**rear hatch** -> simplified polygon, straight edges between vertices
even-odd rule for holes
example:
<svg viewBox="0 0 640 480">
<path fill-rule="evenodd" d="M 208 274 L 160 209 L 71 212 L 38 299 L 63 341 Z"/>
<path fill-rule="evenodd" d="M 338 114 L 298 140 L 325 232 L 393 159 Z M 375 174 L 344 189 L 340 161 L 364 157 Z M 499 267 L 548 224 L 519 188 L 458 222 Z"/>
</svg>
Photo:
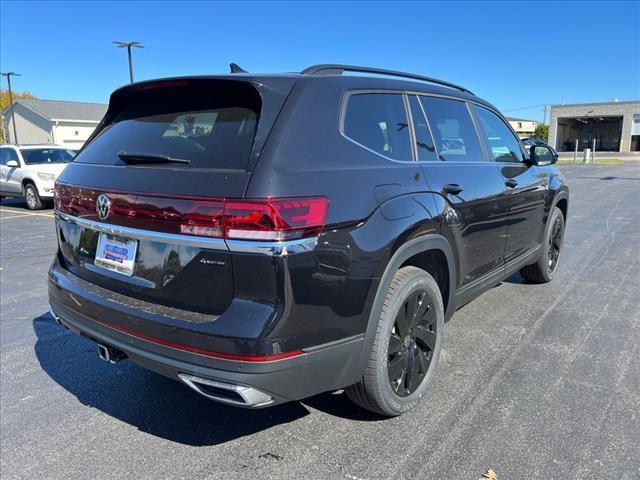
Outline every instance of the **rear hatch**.
<svg viewBox="0 0 640 480">
<path fill-rule="evenodd" d="M 112 96 L 107 114 L 83 149 L 58 179 L 55 199 L 61 264 L 77 276 L 131 298 L 182 309 L 212 314 L 223 313 L 233 298 L 233 269 L 225 243 L 216 230 L 225 198 L 242 198 L 263 145 L 295 79 L 282 77 L 265 81 L 247 76 L 238 80 L 223 77 L 175 79 L 135 84 L 116 91 Z"/>
</svg>

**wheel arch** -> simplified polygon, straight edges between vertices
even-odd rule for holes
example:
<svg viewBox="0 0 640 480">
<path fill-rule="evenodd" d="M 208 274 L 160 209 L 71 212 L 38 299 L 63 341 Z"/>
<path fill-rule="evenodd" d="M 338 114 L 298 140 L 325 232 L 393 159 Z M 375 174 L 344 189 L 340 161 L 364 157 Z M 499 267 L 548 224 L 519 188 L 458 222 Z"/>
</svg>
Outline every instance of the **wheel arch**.
<svg viewBox="0 0 640 480">
<path fill-rule="evenodd" d="M 363 373 L 374 342 L 378 319 L 378 315 L 382 307 L 387 291 L 396 272 L 404 265 L 417 265 L 410 261 L 417 256 L 431 252 L 437 252 L 445 257 L 448 274 L 448 293 L 446 301 L 445 320 L 449 319 L 456 310 L 455 296 L 456 272 L 454 256 L 451 248 L 446 238 L 439 234 L 427 234 L 410 240 L 400 246 L 395 252 L 387 264 L 379 284 L 370 313 L 366 328 L 364 341 L 359 364 L 359 377 Z"/>
<path fill-rule="evenodd" d="M 37 185 L 35 181 L 35 180 L 30 177 L 28 177 L 26 176 L 21 179 L 21 184 L 23 192 L 23 194 L 25 189 L 28 184 L 33 184 L 37 191 Z"/>
<path fill-rule="evenodd" d="M 566 223 L 568 211 L 568 193 L 565 191 L 561 191 L 557 193 L 554 199 L 552 206 L 560 208 L 563 214 Z"/>
</svg>

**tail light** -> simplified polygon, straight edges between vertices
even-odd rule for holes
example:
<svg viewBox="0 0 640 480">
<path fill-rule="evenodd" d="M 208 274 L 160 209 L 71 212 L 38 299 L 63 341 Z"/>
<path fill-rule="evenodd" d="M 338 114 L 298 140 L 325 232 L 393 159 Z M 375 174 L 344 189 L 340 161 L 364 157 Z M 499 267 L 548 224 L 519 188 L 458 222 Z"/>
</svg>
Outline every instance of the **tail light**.
<svg viewBox="0 0 640 480">
<path fill-rule="evenodd" d="M 104 192 L 93 189 L 62 184 L 58 182 L 55 189 L 55 205 L 57 210 L 72 215 L 119 225 L 172 233 L 230 239 L 273 241 L 282 241 L 319 235 L 324 227 L 330 200 L 324 197 L 246 199 L 227 199 L 139 194 L 112 191 Z M 96 209 L 96 199 L 102 193 L 106 194 L 110 202 L 109 213 L 104 217 L 99 219 Z"/>
</svg>

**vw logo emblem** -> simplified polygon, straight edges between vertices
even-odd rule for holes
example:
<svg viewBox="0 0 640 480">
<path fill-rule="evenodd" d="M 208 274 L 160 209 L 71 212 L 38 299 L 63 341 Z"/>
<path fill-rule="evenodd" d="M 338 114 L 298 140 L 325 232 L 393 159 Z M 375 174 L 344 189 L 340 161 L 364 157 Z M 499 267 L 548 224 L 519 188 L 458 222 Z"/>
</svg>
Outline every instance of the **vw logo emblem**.
<svg viewBox="0 0 640 480">
<path fill-rule="evenodd" d="M 104 194 L 100 194 L 96 200 L 96 212 L 99 218 L 104 220 L 109 216 L 111 207 L 111 202 L 108 197 Z"/>
</svg>

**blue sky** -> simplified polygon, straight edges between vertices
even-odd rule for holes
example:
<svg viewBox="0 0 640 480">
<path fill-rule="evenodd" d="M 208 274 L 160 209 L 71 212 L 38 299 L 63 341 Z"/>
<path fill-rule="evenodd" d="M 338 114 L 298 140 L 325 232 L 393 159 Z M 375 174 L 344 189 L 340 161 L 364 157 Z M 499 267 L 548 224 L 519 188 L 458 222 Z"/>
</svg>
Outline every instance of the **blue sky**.
<svg viewBox="0 0 640 480">
<path fill-rule="evenodd" d="M 313 63 L 351 63 L 416 72 L 463 84 L 513 117 L 542 118 L 541 107 L 526 110 L 519 107 L 546 104 L 636 99 L 640 98 L 640 2 L 578 2 L 556 3 L 513 2 L 482 3 L 326 2 L 283 3 L 267 2 L 222 3 L 206 2 L 5 2 L 0 2 L 0 68 L 24 74 L 13 83 L 16 90 L 28 90 L 42 98 L 106 102 L 111 91 L 129 80 L 125 51 L 112 45 L 112 40 L 140 40 L 146 48 L 134 51 L 134 65 L 136 80 L 167 76 L 227 72 L 230 60 L 253 72 L 298 71 Z"/>
</svg>

